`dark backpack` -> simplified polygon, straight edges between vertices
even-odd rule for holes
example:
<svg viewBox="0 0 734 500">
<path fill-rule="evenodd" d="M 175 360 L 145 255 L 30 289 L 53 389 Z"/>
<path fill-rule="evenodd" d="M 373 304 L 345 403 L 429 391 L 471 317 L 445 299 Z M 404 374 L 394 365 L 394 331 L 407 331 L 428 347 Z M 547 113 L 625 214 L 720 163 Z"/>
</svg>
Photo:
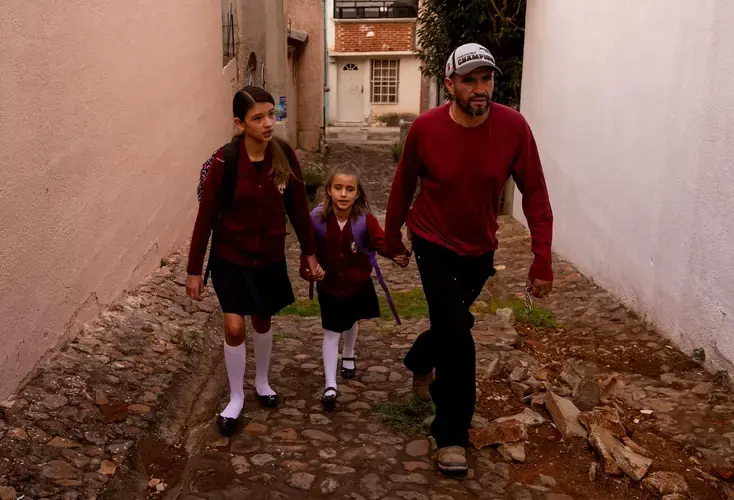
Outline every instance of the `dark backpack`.
<svg viewBox="0 0 734 500">
<path fill-rule="evenodd" d="M 223 189 L 224 191 L 224 207 L 230 206 L 233 200 L 237 181 L 239 152 L 240 146 L 243 136 L 240 135 L 235 137 L 223 147 L 224 165 Z M 200 203 L 204 187 L 205 182 L 213 162 L 218 161 L 215 156 L 216 152 L 201 166 L 200 179 L 197 188 L 197 199 Z"/>
</svg>

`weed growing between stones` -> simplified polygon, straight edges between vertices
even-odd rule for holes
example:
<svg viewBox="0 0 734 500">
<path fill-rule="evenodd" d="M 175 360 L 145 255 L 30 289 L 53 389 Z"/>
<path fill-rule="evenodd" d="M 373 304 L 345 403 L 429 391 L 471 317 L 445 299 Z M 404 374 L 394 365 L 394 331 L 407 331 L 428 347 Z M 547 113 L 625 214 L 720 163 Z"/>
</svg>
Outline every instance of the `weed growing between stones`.
<svg viewBox="0 0 734 500">
<path fill-rule="evenodd" d="M 553 329 L 558 326 L 554 315 L 550 309 L 534 304 L 532 310 L 528 312 L 525 303 L 522 299 L 510 298 L 511 299 L 504 298 L 502 299 L 493 299 L 487 308 L 488 312 L 495 313 L 499 309 L 503 309 L 507 308 L 512 309 L 515 322 L 538 328 Z M 478 312 L 486 312 L 475 309 Z"/>
<path fill-rule="evenodd" d="M 422 289 L 413 289 L 406 292 L 396 292 L 392 293 L 392 297 L 399 314 L 401 318 L 406 319 L 428 317 L 428 307 Z M 311 300 L 300 299 L 280 312 L 279 316 L 318 317 L 320 314 L 320 309 L 317 299 Z M 382 319 L 387 320 L 392 319 L 392 315 L 388 306 L 386 299 L 380 293 L 379 297 Z"/>
<path fill-rule="evenodd" d="M 297 338 L 297 336 L 291 333 L 287 332 L 274 332 L 273 337 L 274 341 L 281 341 L 287 339 L 293 339 Z"/>
<path fill-rule="evenodd" d="M 409 401 L 384 403 L 378 404 L 373 406 L 370 411 L 381 416 L 382 422 L 391 427 L 394 431 L 404 433 L 411 436 L 416 436 L 425 430 L 424 425 L 424 421 L 429 417 L 435 414 L 435 406 L 431 403 L 424 403 L 419 401 L 412 397 Z"/>
</svg>

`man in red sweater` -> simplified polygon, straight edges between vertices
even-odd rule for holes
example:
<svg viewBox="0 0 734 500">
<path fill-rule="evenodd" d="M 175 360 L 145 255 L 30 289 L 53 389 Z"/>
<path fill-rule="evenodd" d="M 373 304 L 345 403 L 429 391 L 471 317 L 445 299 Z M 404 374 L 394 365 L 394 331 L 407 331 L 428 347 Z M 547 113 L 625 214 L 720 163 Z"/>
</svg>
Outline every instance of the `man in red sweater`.
<svg viewBox="0 0 734 500">
<path fill-rule="evenodd" d="M 527 286 L 536 298 L 551 292 L 553 277 L 551 264 L 552 212 L 535 141 L 527 122 L 517 111 L 491 101 L 495 73 L 500 73 L 488 49 L 476 44 L 466 44 L 456 49 L 447 61 L 445 85 L 453 98 L 452 103 L 428 111 L 415 120 L 407 136 L 399 166 L 394 179 L 387 209 L 386 236 L 389 255 L 399 255 L 408 253 L 402 241 L 401 229 L 406 219 L 429 310 L 431 328 L 419 336 L 403 362 L 414 374 L 413 385 L 417 398 L 436 403 L 436 415 L 431 430 L 439 448 L 438 465 L 443 472 L 460 473 L 467 471 L 465 451 L 476 399 L 476 368 L 475 347 L 471 332 L 474 322 L 470 309 L 489 277 L 493 275 L 499 200 L 506 181 L 512 176 L 523 196 L 523 209 L 531 232 L 534 261 L 530 268 Z M 410 208 L 419 179 L 420 191 L 414 206 Z"/>
</svg>

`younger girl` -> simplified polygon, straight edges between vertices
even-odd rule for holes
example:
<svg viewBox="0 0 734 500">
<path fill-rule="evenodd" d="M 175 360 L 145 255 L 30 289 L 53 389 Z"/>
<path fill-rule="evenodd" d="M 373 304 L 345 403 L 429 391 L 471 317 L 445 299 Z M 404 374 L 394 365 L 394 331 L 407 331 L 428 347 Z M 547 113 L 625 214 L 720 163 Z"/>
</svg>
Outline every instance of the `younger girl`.
<svg viewBox="0 0 734 500">
<path fill-rule="evenodd" d="M 253 340 L 256 365 L 255 388 L 261 404 L 268 407 L 276 406 L 279 400 L 267 381 L 272 345 L 271 316 L 295 300 L 287 273 L 285 255 L 286 213 L 294 227 L 310 274 L 317 279 L 324 277 L 315 257 L 314 238 L 302 176 L 294 151 L 283 141 L 274 138 L 274 98 L 263 89 L 250 86 L 236 93 L 233 100 L 234 123 L 240 133 L 230 143 L 216 152 L 210 163 L 201 194 L 200 204 L 191 242 L 188 264 L 187 294 L 198 300 L 204 287 L 202 269 L 211 232 L 212 244 L 207 272 L 211 271 L 214 288 L 223 311 L 225 336 L 224 355 L 230 386 L 230 401 L 216 421 L 222 435 L 230 435 L 237 429 L 237 420 L 244 406 L 243 381 L 246 361 L 245 316 L 250 316 L 255 333 Z"/>
<path fill-rule="evenodd" d="M 316 227 L 316 254 L 325 272 L 325 279 L 318 284 L 318 295 L 324 332 L 323 347 L 323 360 L 325 375 L 325 391 L 322 398 L 322 405 L 327 409 L 334 409 L 337 396 L 336 372 L 340 335 L 344 336 L 341 375 L 345 380 L 356 377 L 356 367 L 354 350 L 359 320 L 380 317 L 380 308 L 374 285 L 371 279 L 372 266 L 363 248 L 359 248 L 357 231 L 366 231 L 365 239 L 371 249 L 384 256 L 386 250 L 383 230 L 375 217 L 370 214 L 367 199 L 361 183 L 359 170 L 351 166 L 340 166 L 331 171 L 325 184 L 324 203 L 313 212 L 312 218 Z M 407 256 L 399 256 L 394 261 L 403 267 L 407 264 Z M 366 223 L 360 230 L 356 223 L 361 215 L 366 217 Z M 309 271 L 302 265 L 302 276 L 306 279 L 312 279 Z"/>
</svg>

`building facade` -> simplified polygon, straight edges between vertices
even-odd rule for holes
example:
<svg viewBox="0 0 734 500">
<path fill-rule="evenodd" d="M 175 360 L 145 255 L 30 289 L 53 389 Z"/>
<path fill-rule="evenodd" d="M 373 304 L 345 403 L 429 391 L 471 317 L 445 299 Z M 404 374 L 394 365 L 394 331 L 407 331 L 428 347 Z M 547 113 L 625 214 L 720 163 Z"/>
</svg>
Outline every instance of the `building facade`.
<svg viewBox="0 0 734 500">
<path fill-rule="evenodd" d="M 288 0 L 286 9 L 287 31 L 287 66 L 286 70 L 288 86 L 288 136 L 292 143 L 304 149 L 313 151 L 319 149 L 324 134 L 325 120 L 324 106 L 325 74 L 325 21 L 323 0 Z"/>
<path fill-rule="evenodd" d="M 412 119 L 419 114 L 421 106 L 421 82 L 420 63 L 415 53 L 418 0 L 327 0 L 325 4 L 327 9 L 328 91 L 327 115 L 329 124 L 384 124 L 396 126 L 400 119 Z"/>
<path fill-rule="evenodd" d="M 734 4 L 728 0 L 650 0 L 643 2 L 594 0 L 528 1 L 521 110 L 533 128 L 544 164 L 555 217 L 554 249 L 654 325 L 686 353 L 703 348 L 709 369 L 731 371 L 734 355 L 734 199 L 734 133 Z M 515 196 L 515 214 L 521 217 L 520 196 Z"/>
<path fill-rule="evenodd" d="M 4 0 L 0 22 L 0 143 L 0 166 L 3 182 L 0 188 L 0 315 L 3 319 L 3 340 L 0 350 L 0 401 L 10 394 L 48 351 L 71 339 L 81 326 L 157 267 L 190 238 L 197 207 L 195 194 L 202 162 L 232 137 L 233 129 L 231 104 L 233 93 L 247 83 L 266 87 L 277 99 L 281 116 L 291 101 L 290 113 L 298 116 L 283 121 L 277 132 L 295 146 L 318 147 L 323 114 L 323 42 L 323 8 L 319 0 L 290 0 L 291 9 L 302 9 L 306 15 L 291 10 L 293 29 L 289 31 L 285 0 L 160 1 L 131 3 L 83 0 L 71 3 L 46 5 L 40 10 L 24 0 Z M 289 43 L 300 44 L 291 54 L 301 80 L 288 81 Z"/>
</svg>

